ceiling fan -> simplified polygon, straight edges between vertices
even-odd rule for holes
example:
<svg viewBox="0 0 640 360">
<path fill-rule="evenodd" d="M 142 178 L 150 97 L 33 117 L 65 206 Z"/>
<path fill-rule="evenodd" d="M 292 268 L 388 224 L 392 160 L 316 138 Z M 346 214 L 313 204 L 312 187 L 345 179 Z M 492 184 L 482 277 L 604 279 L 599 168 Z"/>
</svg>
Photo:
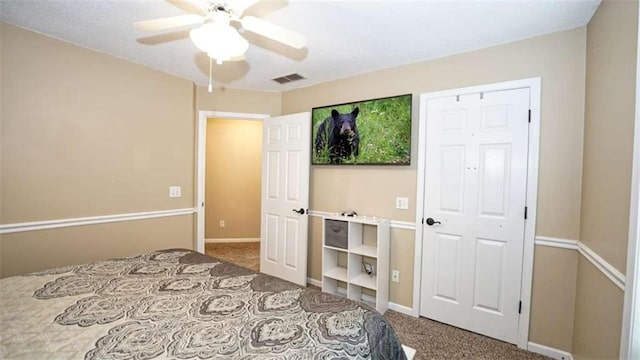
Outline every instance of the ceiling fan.
<svg viewBox="0 0 640 360">
<path fill-rule="evenodd" d="M 248 48 L 248 42 L 231 23 L 238 22 L 243 29 L 271 39 L 296 49 L 302 49 L 306 44 L 306 36 L 254 16 L 242 16 L 245 10 L 262 0 L 184 0 L 179 2 L 179 6 L 195 13 L 137 22 L 133 25 L 140 30 L 149 31 L 157 31 L 168 30 L 181 27 L 200 25 L 190 31 L 190 38 L 196 46 L 219 64 L 225 61 L 244 60 L 244 54 Z M 173 3 L 177 0 L 166 0 Z"/>
</svg>

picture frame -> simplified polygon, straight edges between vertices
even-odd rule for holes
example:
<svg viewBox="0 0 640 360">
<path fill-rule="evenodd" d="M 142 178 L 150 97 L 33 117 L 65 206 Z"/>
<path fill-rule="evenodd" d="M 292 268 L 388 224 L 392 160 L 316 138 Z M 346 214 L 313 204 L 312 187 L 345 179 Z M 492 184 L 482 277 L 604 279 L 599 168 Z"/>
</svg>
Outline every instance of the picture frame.
<svg viewBox="0 0 640 360">
<path fill-rule="evenodd" d="M 311 165 L 410 165 L 411 157 L 412 93 L 394 96 L 359 101 L 312 108 L 311 145 Z"/>
</svg>

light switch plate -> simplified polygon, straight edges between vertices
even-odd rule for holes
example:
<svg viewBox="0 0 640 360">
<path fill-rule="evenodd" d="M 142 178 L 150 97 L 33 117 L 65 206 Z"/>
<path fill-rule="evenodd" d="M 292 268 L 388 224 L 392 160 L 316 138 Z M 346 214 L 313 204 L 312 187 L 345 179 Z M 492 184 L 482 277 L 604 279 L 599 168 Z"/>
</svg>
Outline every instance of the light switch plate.
<svg viewBox="0 0 640 360">
<path fill-rule="evenodd" d="M 181 197 L 181 186 L 170 186 L 169 189 L 169 197 L 172 198 L 176 198 Z"/>
<path fill-rule="evenodd" d="M 408 198 L 404 197 L 397 197 L 396 200 L 396 208 L 399 209 L 408 209 Z"/>
</svg>

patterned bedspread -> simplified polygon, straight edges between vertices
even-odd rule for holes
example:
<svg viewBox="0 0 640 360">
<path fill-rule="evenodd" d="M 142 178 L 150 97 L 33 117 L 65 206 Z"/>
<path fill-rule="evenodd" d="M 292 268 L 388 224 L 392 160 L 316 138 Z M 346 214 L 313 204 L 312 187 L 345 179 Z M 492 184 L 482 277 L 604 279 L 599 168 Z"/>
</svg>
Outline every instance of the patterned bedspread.
<svg viewBox="0 0 640 360">
<path fill-rule="evenodd" d="M 0 359 L 21 359 L 200 359 L 223 358 L 246 359 L 264 358 L 275 359 L 405 359 L 404 353 L 391 326 L 381 315 L 365 305 L 297 285 L 188 250 L 172 249 L 131 257 L 60 268 L 0 280 Z"/>
</svg>

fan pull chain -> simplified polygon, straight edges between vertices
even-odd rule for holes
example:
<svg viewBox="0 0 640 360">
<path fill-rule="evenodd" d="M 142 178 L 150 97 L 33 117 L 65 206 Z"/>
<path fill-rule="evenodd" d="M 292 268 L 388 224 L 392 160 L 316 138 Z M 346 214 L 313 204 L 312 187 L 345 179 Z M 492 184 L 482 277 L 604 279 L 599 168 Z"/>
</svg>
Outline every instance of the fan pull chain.
<svg viewBox="0 0 640 360">
<path fill-rule="evenodd" d="M 212 93 L 212 59 L 211 57 L 209 58 L 210 60 L 209 75 L 209 79 L 208 92 L 211 93 Z"/>
</svg>

